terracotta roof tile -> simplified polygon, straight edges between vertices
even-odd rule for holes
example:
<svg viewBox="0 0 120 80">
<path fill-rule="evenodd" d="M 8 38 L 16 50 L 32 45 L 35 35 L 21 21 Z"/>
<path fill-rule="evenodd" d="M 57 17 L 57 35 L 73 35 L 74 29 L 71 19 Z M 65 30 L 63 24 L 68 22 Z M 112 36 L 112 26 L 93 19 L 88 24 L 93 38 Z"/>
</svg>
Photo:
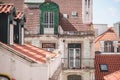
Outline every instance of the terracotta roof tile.
<svg viewBox="0 0 120 80">
<path fill-rule="evenodd" d="M 108 28 L 108 30 L 102 34 L 95 38 L 94 43 L 95 41 L 95 50 L 98 51 L 100 50 L 100 43 L 98 42 L 103 41 L 109 41 L 107 40 L 114 41 L 120 41 L 120 40 L 117 36 L 113 29 L 112 28 Z"/>
<path fill-rule="evenodd" d="M 8 13 L 14 8 L 13 4 L 0 4 L 0 13 Z"/>
<path fill-rule="evenodd" d="M 61 23 L 61 26 L 64 31 L 90 31 L 91 29 L 91 24 L 87 24 L 75 23 L 67 23 L 66 21 L 66 24 L 63 20 L 64 23 Z"/>
<path fill-rule="evenodd" d="M 15 44 L 12 46 L 10 47 L 16 50 L 22 54 L 23 55 L 33 60 L 41 63 L 45 63 L 46 61 L 46 55 L 50 55 L 51 58 L 53 58 L 57 55 L 53 53 L 52 53 L 40 48 L 38 48 L 34 46 L 27 44 L 26 44 L 23 46 L 16 44 Z"/>
<path fill-rule="evenodd" d="M 105 80 L 120 80 L 120 70 L 118 71 L 117 71 L 113 73 L 109 74 L 105 76 L 104 77 Z"/>
<path fill-rule="evenodd" d="M 15 19 L 21 19 L 24 15 L 24 13 L 22 12 L 17 12 Z"/>
<path fill-rule="evenodd" d="M 113 29 L 112 28 L 108 28 L 107 31 L 102 34 L 95 39 L 95 43 L 100 40 L 120 40 L 117 36 Z"/>
<path fill-rule="evenodd" d="M 16 10 L 23 11 L 24 7 L 24 0 L 2 0 L 4 3 L 11 4 L 11 3 L 15 5 L 14 6 L 16 7 Z"/>
<path fill-rule="evenodd" d="M 104 55 L 106 54 L 96 54 L 95 57 L 95 72 L 96 76 L 95 74 L 96 80 L 103 80 L 103 77 L 107 75 L 116 71 L 120 70 L 120 55 L 118 54 L 111 55 L 109 54 Z M 101 72 L 100 69 L 99 65 L 101 64 L 107 64 L 108 68 L 108 72 Z M 113 78 L 112 80 L 114 80 Z"/>
</svg>

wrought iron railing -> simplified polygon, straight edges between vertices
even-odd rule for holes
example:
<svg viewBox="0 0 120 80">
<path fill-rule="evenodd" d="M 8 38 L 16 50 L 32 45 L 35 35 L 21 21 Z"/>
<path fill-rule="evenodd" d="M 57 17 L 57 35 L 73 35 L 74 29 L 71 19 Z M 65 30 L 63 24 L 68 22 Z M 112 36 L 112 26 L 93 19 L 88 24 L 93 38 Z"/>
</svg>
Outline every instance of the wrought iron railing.
<svg viewBox="0 0 120 80">
<path fill-rule="evenodd" d="M 62 69 L 94 69 L 94 58 L 79 58 L 73 59 L 65 58 L 60 59 L 62 60 Z"/>
</svg>

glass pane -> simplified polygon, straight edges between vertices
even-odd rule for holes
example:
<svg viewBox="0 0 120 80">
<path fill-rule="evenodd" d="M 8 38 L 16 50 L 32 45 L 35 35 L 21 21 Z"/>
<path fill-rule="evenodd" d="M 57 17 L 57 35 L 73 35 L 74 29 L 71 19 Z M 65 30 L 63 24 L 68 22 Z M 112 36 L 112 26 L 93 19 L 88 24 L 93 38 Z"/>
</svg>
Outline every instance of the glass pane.
<svg viewBox="0 0 120 80">
<path fill-rule="evenodd" d="M 79 49 L 75 49 L 76 54 L 75 52 L 76 55 L 75 56 L 75 64 L 76 68 L 80 68 L 80 49 L 78 48 Z"/>
<path fill-rule="evenodd" d="M 74 49 L 69 49 L 69 68 L 73 68 L 73 64 L 74 56 Z"/>
</svg>

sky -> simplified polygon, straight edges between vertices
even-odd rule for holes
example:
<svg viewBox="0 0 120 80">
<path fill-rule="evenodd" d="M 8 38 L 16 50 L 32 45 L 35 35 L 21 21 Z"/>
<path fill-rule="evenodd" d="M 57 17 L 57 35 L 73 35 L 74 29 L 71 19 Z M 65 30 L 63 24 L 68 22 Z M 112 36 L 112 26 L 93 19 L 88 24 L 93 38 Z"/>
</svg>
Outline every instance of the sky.
<svg viewBox="0 0 120 80">
<path fill-rule="evenodd" d="M 113 24 L 120 21 L 120 0 L 93 0 L 93 23 L 96 24 L 108 24 L 108 26 L 111 26 L 109 27 L 113 26 Z"/>
</svg>

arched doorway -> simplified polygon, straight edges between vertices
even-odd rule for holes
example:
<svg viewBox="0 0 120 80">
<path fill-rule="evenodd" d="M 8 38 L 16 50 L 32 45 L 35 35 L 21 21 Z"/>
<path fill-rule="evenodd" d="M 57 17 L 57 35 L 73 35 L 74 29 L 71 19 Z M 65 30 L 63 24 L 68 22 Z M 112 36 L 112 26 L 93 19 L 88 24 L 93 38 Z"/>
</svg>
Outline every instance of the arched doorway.
<svg viewBox="0 0 120 80">
<path fill-rule="evenodd" d="M 79 75 L 68 75 L 67 78 L 67 80 L 81 80 L 81 76 Z"/>
</svg>

